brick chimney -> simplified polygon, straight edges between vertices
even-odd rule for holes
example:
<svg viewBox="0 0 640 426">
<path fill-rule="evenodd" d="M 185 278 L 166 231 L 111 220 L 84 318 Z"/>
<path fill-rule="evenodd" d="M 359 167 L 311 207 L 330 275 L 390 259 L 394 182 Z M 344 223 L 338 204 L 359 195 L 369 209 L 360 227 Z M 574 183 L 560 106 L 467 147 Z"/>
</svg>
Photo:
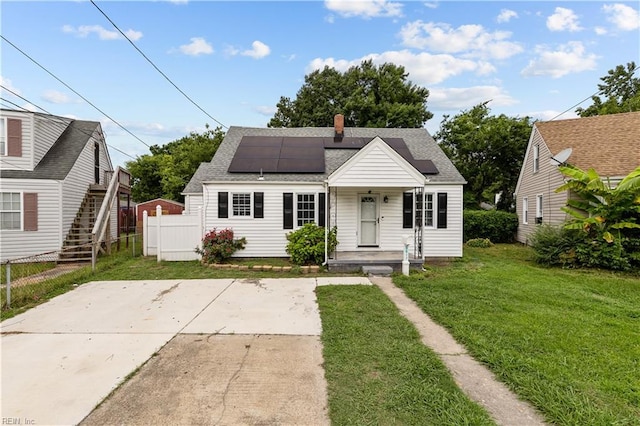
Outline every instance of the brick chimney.
<svg viewBox="0 0 640 426">
<path fill-rule="evenodd" d="M 344 116 L 341 114 L 336 114 L 334 117 L 334 127 L 335 129 L 334 142 L 341 142 L 344 136 Z"/>
</svg>

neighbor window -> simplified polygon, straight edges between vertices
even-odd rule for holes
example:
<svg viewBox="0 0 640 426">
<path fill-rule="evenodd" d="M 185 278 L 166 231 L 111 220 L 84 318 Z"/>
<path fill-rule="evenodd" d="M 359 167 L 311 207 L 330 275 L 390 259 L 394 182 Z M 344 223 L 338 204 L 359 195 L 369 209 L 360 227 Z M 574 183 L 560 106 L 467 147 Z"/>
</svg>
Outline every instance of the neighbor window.
<svg viewBox="0 0 640 426">
<path fill-rule="evenodd" d="M 6 118 L 2 117 L 1 119 L 0 117 L 0 156 L 6 156 L 7 154 L 7 125 Z"/>
<path fill-rule="evenodd" d="M 535 145 L 533 148 L 533 172 L 536 173 L 539 171 L 539 145 Z"/>
<path fill-rule="evenodd" d="M 21 194 L 19 193 L 4 192 L 0 194 L 0 229 L 5 230 L 21 230 Z"/>
<path fill-rule="evenodd" d="M 524 197 L 522 206 L 523 206 L 522 216 L 522 220 L 523 224 L 528 224 L 528 198 L 526 197 Z"/>
<path fill-rule="evenodd" d="M 315 194 L 297 194 L 297 226 L 302 226 L 307 223 L 315 222 Z"/>
<path fill-rule="evenodd" d="M 251 193 L 233 193 L 232 196 L 232 208 L 233 216 L 251 216 Z"/>
<path fill-rule="evenodd" d="M 543 195 L 537 195 L 536 198 L 536 223 L 538 224 L 542 223 L 543 215 Z"/>
</svg>

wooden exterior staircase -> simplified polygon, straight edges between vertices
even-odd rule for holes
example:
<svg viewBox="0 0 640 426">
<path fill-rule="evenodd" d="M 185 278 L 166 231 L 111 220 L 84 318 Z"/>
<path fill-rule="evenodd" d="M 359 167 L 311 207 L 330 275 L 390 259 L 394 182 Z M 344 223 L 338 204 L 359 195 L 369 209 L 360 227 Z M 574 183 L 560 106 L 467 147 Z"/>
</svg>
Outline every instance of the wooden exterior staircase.
<svg viewBox="0 0 640 426">
<path fill-rule="evenodd" d="M 58 262 L 94 262 L 98 250 L 110 251 L 111 235 L 110 226 L 112 210 L 115 204 L 120 211 L 120 199 L 122 195 L 130 196 L 130 187 L 131 177 L 128 171 L 118 167 L 116 171 L 107 172 L 107 178 L 108 186 L 98 185 L 91 185 L 86 193 L 80 208 L 66 237 L 59 257 Z M 118 213 L 118 236 L 123 225 L 120 222 L 120 216 Z"/>
</svg>

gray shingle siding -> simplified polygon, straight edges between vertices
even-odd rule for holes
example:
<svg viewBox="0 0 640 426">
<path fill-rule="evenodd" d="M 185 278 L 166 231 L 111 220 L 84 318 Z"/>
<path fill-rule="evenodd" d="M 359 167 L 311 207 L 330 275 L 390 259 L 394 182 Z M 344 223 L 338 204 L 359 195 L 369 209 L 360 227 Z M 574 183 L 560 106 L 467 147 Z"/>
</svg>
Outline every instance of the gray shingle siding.
<svg viewBox="0 0 640 426">
<path fill-rule="evenodd" d="M 202 184 L 211 181 L 254 181 L 257 177 L 257 173 L 231 173 L 227 171 L 241 139 L 245 136 L 330 137 L 334 136 L 334 127 L 282 128 L 259 128 L 235 127 L 229 129 L 223 141 L 210 163 L 202 163 L 184 190 L 183 194 L 195 194 L 202 193 Z M 428 176 L 432 183 L 441 183 L 464 184 L 465 180 L 427 131 L 423 128 L 413 129 L 387 128 L 345 128 L 344 137 L 361 137 L 373 139 L 377 136 L 383 139 L 388 138 L 403 138 L 414 159 L 421 160 L 432 160 L 440 173 Z M 351 157 L 359 151 L 355 149 L 325 149 L 325 173 L 319 174 L 271 174 L 265 175 L 268 180 L 279 182 L 323 182 L 332 173 Z"/>
</svg>

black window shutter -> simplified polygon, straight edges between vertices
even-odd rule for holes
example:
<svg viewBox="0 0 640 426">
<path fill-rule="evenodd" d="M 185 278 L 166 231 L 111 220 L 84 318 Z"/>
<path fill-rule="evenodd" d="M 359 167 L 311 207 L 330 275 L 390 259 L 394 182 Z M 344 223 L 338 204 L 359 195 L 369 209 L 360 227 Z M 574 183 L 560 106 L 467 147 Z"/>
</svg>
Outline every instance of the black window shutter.
<svg viewBox="0 0 640 426">
<path fill-rule="evenodd" d="M 228 218 L 228 192 L 218 192 L 218 218 Z"/>
<path fill-rule="evenodd" d="M 437 228 L 444 229 L 448 228 L 447 227 L 447 193 L 438 193 L 437 196 L 438 203 L 437 208 L 438 213 L 437 220 Z"/>
<path fill-rule="evenodd" d="M 283 229 L 293 229 L 293 193 L 283 193 Z"/>
<path fill-rule="evenodd" d="M 254 195 L 254 218 L 264 218 L 264 193 L 262 192 L 254 192 L 253 197 Z"/>
<path fill-rule="evenodd" d="M 326 226 L 326 210 L 325 212 L 326 206 L 326 194 L 324 193 L 319 193 L 318 196 L 318 226 L 322 227 Z"/>
<path fill-rule="evenodd" d="M 403 228 L 413 228 L 413 193 L 409 193 L 405 192 L 403 195 Z"/>
</svg>

